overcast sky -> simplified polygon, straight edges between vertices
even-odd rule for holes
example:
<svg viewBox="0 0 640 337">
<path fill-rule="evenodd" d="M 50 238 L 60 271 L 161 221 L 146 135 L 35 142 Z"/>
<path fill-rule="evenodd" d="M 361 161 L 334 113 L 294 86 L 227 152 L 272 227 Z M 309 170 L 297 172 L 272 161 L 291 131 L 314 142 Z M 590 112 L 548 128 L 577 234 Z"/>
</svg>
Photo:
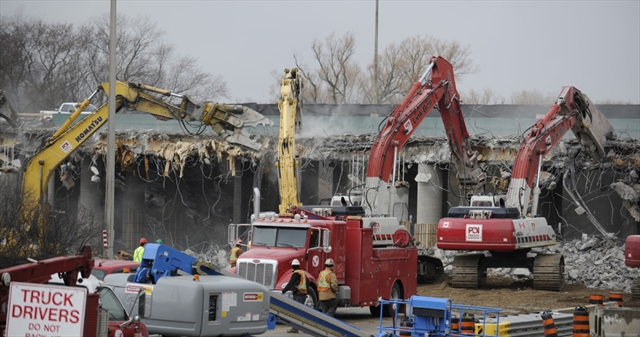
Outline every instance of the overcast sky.
<svg viewBox="0 0 640 337">
<path fill-rule="evenodd" d="M 513 91 L 532 90 L 556 94 L 566 85 L 575 86 L 595 101 L 610 100 L 640 104 L 640 1 L 401 1 L 379 0 L 379 53 L 388 44 L 408 37 L 427 34 L 442 40 L 457 41 L 472 48 L 471 58 L 481 71 L 458 82 L 458 90 L 462 92 L 489 87 L 507 98 Z M 233 102 L 272 102 L 278 99 L 269 95 L 269 86 L 275 82 L 270 71 L 294 67 L 293 53 L 302 54 L 304 63 L 316 67 L 310 47 L 314 38 L 323 39 L 334 31 L 338 37 L 349 31 L 355 32 L 357 44 L 356 60 L 364 67 L 373 61 L 375 29 L 375 0 L 345 1 L 316 0 L 274 1 L 212 1 L 169 1 L 117 0 L 117 11 L 131 16 L 147 15 L 166 31 L 166 41 L 175 44 L 178 54 L 195 56 L 205 71 L 224 77 L 228 84 Z M 93 16 L 110 12 L 110 0 L 88 0 L 68 1 L 0 0 L 0 15 L 13 15 L 20 8 L 25 15 L 53 21 L 84 22 Z"/>
</svg>

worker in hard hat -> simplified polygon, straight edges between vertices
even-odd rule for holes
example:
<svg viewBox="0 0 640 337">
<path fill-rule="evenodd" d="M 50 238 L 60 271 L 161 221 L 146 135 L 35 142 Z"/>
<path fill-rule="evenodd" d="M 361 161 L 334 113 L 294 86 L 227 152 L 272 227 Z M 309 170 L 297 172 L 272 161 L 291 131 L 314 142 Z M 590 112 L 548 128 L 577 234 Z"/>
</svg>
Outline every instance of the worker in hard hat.
<svg viewBox="0 0 640 337">
<path fill-rule="evenodd" d="M 145 238 L 141 238 L 139 242 L 139 245 L 134 252 L 133 261 L 136 262 L 141 262 L 143 257 L 144 251 L 144 246 L 146 245 L 147 241 Z"/>
<path fill-rule="evenodd" d="M 156 242 L 156 244 L 163 244 L 163 243 L 162 239 L 157 239 Z"/>
<path fill-rule="evenodd" d="M 235 247 L 232 248 L 230 252 L 230 261 L 231 267 L 236 267 L 237 261 L 237 260 L 243 252 L 241 248 L 242 241 L 239 237 L 236 241 Z"/>
<path fill-rule="evenodd" d="M 337 308 L 338 304 L 337 291 L 338 293 L 338 284 L 337 277 L 333 271 L 334 263 L 334 259 L 328 258 L 325 262 L 325 269 L 319 273 L 317 287 L 319 294 L 320 308 L 323 313 L 333 317 Z"/>
<path fill-rule="evenodd" d="M 304 271 L 300 269 L 300 263 L 298 259 L 294 259 L 291 263 L 292 270 L 292 274 L 290 279 L 286 286 L 282 289 L 282 294 L 284 294 L 291 289 L 293 295 L 293 299 L 299 303 L 304 304 L 307 298 L 307 283 L 306 276 Z M 292 328 L 287 331 L 289 333 L 297 333 L 299 332 L 296 328 Z"/>
</svg>

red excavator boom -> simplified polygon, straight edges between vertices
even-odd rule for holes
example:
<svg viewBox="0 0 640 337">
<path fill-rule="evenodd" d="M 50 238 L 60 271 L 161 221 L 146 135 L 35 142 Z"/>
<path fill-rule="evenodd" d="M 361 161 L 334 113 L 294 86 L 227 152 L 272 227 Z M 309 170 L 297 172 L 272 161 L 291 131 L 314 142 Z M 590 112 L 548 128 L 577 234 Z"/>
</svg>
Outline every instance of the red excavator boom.
<svg viewBox="0 0 640 337">
<path fill-rule="evenodd" d="M 611 126 L 602 114 L 587 97 L 574 87 L 563 87 L 557 101 L 543 118 L 535 123 L 521 145 L 514 163 L 512 177 L 506 196 L 473 196 L 470 206 L 454 207 L 450 209 L 447 217 L 440 220 L 437 233 L 437 248 L 448 250 L 485 251 L 485 254 L 466 254 L 456 256 L 454 260 L 452 283 L 453 287 L 465 287 L 476 288 L 482 285 L 486 279 L 487 268 L 528 268 L 534 275 L 534 289 L 560 290 L 564 283 L 564 260 L 561 254 L 538 254 L 534 257 L 527 255 L 532 248 L 557 245 L 556 235 L 552 227 L 548 225 L 546 219 L 537 215 L 538 198 L 540 194 L 539 179 L 543 157 L 571 130 L 580 141 L 584 149 L 598 158 L 604 157 L 604 142 L 615 135 Z M 484 204 L 475 200 L 488 200 L 490 205 Z"/>
</svg>

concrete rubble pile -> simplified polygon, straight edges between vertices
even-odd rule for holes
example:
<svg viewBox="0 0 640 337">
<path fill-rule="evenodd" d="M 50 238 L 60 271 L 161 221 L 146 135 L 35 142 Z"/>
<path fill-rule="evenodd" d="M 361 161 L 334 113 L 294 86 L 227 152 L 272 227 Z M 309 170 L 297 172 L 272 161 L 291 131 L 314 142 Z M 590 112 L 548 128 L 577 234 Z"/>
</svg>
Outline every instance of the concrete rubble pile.
<svg viewBox="0 0 640 337">
<path fill-rule="evenodd" d="M 605 239 L 599 236 L 591 236 L 583 234 L 581 240 L 573 240 L 559 245 L 546 248 L 542 253 L 560 253 L 564 255 L 566 268 L 566 280 L 568 284 L 581 283 L 590 288 L 599 289 L 611 289 L 630 292 L 635 279 L 640 280 L 640 268 L 633 268 L 625 266 L 624 243 L 616 239 Z"/>
<path fill-rule="evenodd" d="M 624 259 L 624 243 L 617 239 L 606 239 L 602 237 L 583 234 L 581 239 L 563 242 L 558 245 L 535 251 L 538 253 L 556 253 L 563 254 L 565 261 L 565 275 L 567 284 L 583 284 L 589 288 L 605 290 L 615 290 L 630 293 L 634 282 L 640 282 L 640 268 L 626 267 Z M 532 279 L 531 273 L 525 268 L 499 268 L 488 270 L 488 277 L 499 275 L 511 277 L 517 280 Z M 435 248 L 428 249 L 432 255 L 442 260 L 447 274 L 451 275 L 454 256 L 461 252 L 453 251 L 445 251 Z"/>
</svg>

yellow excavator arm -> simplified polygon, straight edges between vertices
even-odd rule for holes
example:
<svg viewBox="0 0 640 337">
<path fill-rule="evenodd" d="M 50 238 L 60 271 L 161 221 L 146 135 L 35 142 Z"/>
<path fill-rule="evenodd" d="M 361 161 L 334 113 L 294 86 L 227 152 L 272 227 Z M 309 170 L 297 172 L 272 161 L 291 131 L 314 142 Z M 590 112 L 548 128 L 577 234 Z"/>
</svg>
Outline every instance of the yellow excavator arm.
<svg viewBox="0 0 640 337">
<path fill-rule="evenodd" d="M 254 110 L 238 105 L 223 105 L 208 101 L 197 103 L 185 95 L 174 94 L 169 91 L 138 83 L 118 82 L 116 84 L 116 113 L 123 108 L 149 113 L 162 120 L 175 119 L 184 122 L 197 122 L 210 127 L 227 142 L 256 150 L 260 149 L 261 145 L 250 138 L 249 134 L 243 127 L 272 124 L 273 123 Z M 79 105 L 77 109 L 44 145 L 40 151 L 32 157 L 26 167 L 23 179 L 23 190 L 27 198 L 31 199 L 30 204 L 45 202 L 48 183 L 56 169 L 65 159 L 85 142 L 92 135 L 108 121 L 108 104 L 104 103 L 92 113 L 73 125 L 73 123 L 88 105 L 90 100 L 99 92 L 109 95 L 109 83 L 103 83 L 92 95 Z M 182 101 L 176 106 L 155 96 L 177 97 Z"/>
<path fill-rule="evenodd" d="M 298 69 L 285 69 L 285 74 L 281 82 L 281 97 L 278 102 L 278 106 L 280 113 L 280 128 L 278 150 L 278 157 L 276 165 L 278 169 L 279 182 L 281 202 L 279 206 L 280 213 L 288 212 L 291 206 L 302 206 L 299 197 L 299 185 L 298 178 L 299 159 L 296 154 L 295 143 L 295 133 L 301 131 L 302 127 L 301 105 L 302 103 L 300 96 L 302 85 L 297 73 Z"/>
</svg>

